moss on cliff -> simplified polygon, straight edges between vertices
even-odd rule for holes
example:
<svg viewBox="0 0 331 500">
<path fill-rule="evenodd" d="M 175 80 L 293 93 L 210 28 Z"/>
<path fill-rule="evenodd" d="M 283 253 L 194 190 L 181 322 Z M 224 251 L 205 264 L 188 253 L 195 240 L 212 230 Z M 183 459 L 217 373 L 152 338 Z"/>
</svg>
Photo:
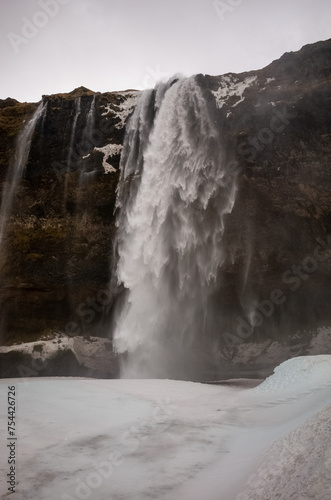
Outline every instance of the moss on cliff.
<svg viewBox="0 0 331 500">
<path fill-rule="evenodd" d="M 30 118 L 37 107 L 37 104 L 33 103 L 19 103 L 13 106 L 0 107 L 0 133 L 4 133 L 8 137 L 17 136 L 21 129 L 25 121 Z"/>
</svg>

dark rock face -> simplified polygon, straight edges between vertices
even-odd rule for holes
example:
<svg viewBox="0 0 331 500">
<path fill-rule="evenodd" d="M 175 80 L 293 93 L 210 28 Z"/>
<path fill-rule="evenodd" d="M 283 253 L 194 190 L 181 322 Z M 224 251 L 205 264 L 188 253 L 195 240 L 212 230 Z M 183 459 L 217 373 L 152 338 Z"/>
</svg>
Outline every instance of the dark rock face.
<svg viewBox="0 0 331 500">
<path fill-rule="evenodd" d="M 219 316 L 214 320 L 221 323 L 221 317 L 230 318 L 225 332 L 235 336 L 228 341 L 258 340 L 268 338 L 291 342 L 290 338 L 297 329 L 301 330 L 311 323 L 330 321 L 331 231 L 331 171 L 330 167 L 331 133 L 330 105 L 331 101 L 331 40 L 307 46 L 297 53 L 286 54 L 262 70 L 237 76 L 240 83 L 252 80 L 242 95 L 245 99 L 236 106 L 240 97 L 220 98 L 220 114 L 227 116 L 224 133 L 229 174 L 235 170 L 238 174 L 238 191 L 235 205 L 226 227 L 228 258 L 220 280 L 221 286 L 220 292 L 215 298 L 219 307 Z M 228 84 L 225 77 L 200 77 L 207 88 L 206 94 Z M 232 308 L 234 313 L 229 316 L 226 312 Z"/>
<path fill-rule="evenodd" d="M 219 127 L 224 141 L 224 158 L 229 176 L 236 176 L 238 188 L 234 209 L 227 219 L 225 233 L 227 248 L 226 262 L 220 273 L 218 292 L 212 297 L 209 324 L 210 337 L 201 339 L 203 361 L 201 370 L 210 373 L 210 378 L 221 375 L 225 357 L 230 361 L 241 355 L 242 343 L 247 343 L 277 340 L 285 345 L 286 356 L 307 353 L 308 342 L 301 333 L 310 324 L 313 329 L 331 322 L 330 302 L 331 288 L 331 167 L 331 40 L 303 47 L 299 52 L 286 54 L 262 70 L 221 76 L 196 75 L 209 104 L 214 109 L 216 102 Z M 48 331 L 61 331 L 71 335 L 112 336 L 108 326 L 114 302 L 121 290 L 108 289 L 115 231 L 114 212 L 121 146 L 123 142 L 125 122 L 132 111 L 139 93 L 132 91 L 96 94 L 82 87 L 69 94 L 43 96 L 47 106 L 46 118 L 37 125 L 31 148 L 27 167 L 19 187 L 0 257 L 0 293 L 2 344 L 35 340 Z M 5 181 L 22 121 L 30 116 L 38 105 L 7 99 L 0 102 L 0 188 L 6 189 Z M 94 97 L 95 109 L 93 131 L 87 132 L 87 121 Z M 77 115 L 73 151 L 69 155 L 75 115 Z M 323 353 L 331 349 L 331 343 L 323 342 Z M 282 354 L 271 362 L 269 368 L 282 358 Z"/>
</svg>

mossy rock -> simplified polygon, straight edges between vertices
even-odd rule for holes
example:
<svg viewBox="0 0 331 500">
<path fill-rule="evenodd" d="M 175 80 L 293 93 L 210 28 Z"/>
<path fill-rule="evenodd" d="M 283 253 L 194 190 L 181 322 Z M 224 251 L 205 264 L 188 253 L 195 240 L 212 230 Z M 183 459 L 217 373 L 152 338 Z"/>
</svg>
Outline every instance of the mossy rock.
<svg viewBox="0 0 331 500">
<path fill-rule="evenodd" d="M 28 254 L 27 257 L 29 260 L 34 262 L 43 258 L 44 251 L 48 251 L 53 248 L 62 244 L 68 238 L 68 230 L 61 227 L 55 227 L 51 226 L 45 227 L 41 226 L 36 228 L 17 225 L 11 225 L 8 240 L 8 248 L 21 253 L 22 254 Z M 39 251 L 43 248 L 43 252 Z"/>
<path fill-rule="evenodd" d="M 8 137 L 16 137 L 21 130 L 23 126 L 25 121 L 29 119 L 33 114 L 37 107 L 37 104 L 33 103 L 20 103 L 15 106 L 9 106 L 4 108 L 0 108 L 0 131 L 4 132 Z"/>
<path fill-rule="evenodd" d="M 33 262 L 38 262 L 43 260 L 44 259 L 44 255 L 42 254 L 35 253 L 31 253 L 26 256 L 27 260 Z"/>
</svg>

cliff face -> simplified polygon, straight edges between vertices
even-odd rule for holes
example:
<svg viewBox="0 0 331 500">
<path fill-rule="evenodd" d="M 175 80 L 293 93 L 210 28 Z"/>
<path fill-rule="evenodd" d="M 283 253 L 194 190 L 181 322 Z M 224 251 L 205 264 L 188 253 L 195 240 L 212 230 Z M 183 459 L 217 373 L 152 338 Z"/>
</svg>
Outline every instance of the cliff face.
<svg viewBox="0 0 331 500">
<path fill-rule="evenodd" d="M 303 47 L 300 52 L 287 54 L 260 71 L 237 75 L 227 75 L 219 77 L 200 77 L 208 96 L 211 92 L 216 98 L 222 123 L 229 175 L 237 175 L 238 187 L 237 198 L 226 227 L 228 258 L 222 274 L 220 293 L 215 298 L 220 307 L 216 322 L 229 315 L 225 313 L 233 306 L 234 312 L 226 329 L 234 343 L 260 338 L 281 339 L 302 346 L 295 352 L 305 352 L 307 338 L 303 330 L 309 329 L 309 325 L 330 322 L 331 222 L 331 171 L 330 167 L 331 133 L 330 105 L 331 101 L 331 40 Z M 255 325 L 249 329 L 249 315 Z M 294 341 L 296 329 L 300 331 Z"/>
<path fill-rule="evenodd" d="M 109 279 L 114 231 L 114 209 L 121 145 L 124 133 L 124 123 L 132 110 L 138 94 L 134 92 L 95 94 L 84 88 L 79 88 L 69 94 L 42 97 L 47 106 L 45 114 L 37 124 L 31 146 L 28 163 L 23 178 L 18 187 L 1 251 L 1 312 L 3 339 L 5 343 L 23 339 L 34 339 L 50 330 L 84 333 L 100 327 L 101 313 L 105 313 L 104 303 L 110 308 L 113 298 L 107 287 Z M 22 119 L 28 119 L 36 108 L 35 104 L 20 104 L 11 100 L 1 101 L 0 115 L 1 133 L 1 158 L 0 169 L 2 193 L 10 186 L 16 134 L 23 125 Z M 90 111 L 90 126 L 87 131 Z"/>
<path fill-rule="evenodd" d="M 331 165 L 331 40 L 303 47 L 299 52 L 286 54 L 262 70 L 247 73 L 218 76 L 196 75 L 210 107 L 217 108 L 217 119 L 224 142 L 224 158 L 229 178 L 237 178 L 237 196 L 233 211 L 227 218 L 225 234 L 227 249 L 225 264 L 220 272 L 218 292 L 212 298 L 208 329 L 218 334 L 202 341 L 203 370 L 218 374 L 220 365 L 239 363 L 243 343 L 268 341 L 267 349 L 275 340 L 287 345 L 284 357 L 307 351 L 312 342 L 311 333 L 321 324 L 328 325 L 331 320 L 329 305 L 331 292 Z M 121 291 L 109 288 L 110 274 L 115 230 L 114 213 L 120 156 L 126 122 L 139 96 L 139 92 L 131 91 L 96 94 L 82 87 L 68 94 L 43 96 L 47 106 L 44 118 L 38 122 L 33 138 L 27 167 L 18 188 L 0 257 L 0 293 L 2 344 L 38 339 L 52 331 L 63 332 L 70 336 L 88 335 L 111 336 L 109 326 L 113 305 Z M 19 103 L 12 98 L 0 102 L 0 191 L 8 190 L 16 137 L 24 122 L 37 108 L 36 104 Z M 331 349 L 328 333 L 322 349 Z"/>
</svg>

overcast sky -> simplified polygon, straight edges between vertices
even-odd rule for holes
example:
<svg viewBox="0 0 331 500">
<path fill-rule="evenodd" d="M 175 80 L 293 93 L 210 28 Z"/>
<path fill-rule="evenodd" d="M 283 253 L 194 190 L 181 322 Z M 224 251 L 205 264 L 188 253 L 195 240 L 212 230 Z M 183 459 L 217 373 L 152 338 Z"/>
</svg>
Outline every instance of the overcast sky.
<svg viewBox="0 0 331 500">
<path fill-rule="evenodd" d="M 67 0 L 0 0 L 1 56 L 0 98 L 13 97 L 21 101 L 39 101 L 42 94 L 68 92 L 81 85 L 100 92 L 133 88 L 141 89 L 154 86 L 156 80 L 178 73 L 188 76 L 195 73 L 223 74 L 230 71 L 239 72 L 263 67 L 286 52 L 299 50 L 305 44 L 331 38 L 331 0 Z"/>
</svg>

